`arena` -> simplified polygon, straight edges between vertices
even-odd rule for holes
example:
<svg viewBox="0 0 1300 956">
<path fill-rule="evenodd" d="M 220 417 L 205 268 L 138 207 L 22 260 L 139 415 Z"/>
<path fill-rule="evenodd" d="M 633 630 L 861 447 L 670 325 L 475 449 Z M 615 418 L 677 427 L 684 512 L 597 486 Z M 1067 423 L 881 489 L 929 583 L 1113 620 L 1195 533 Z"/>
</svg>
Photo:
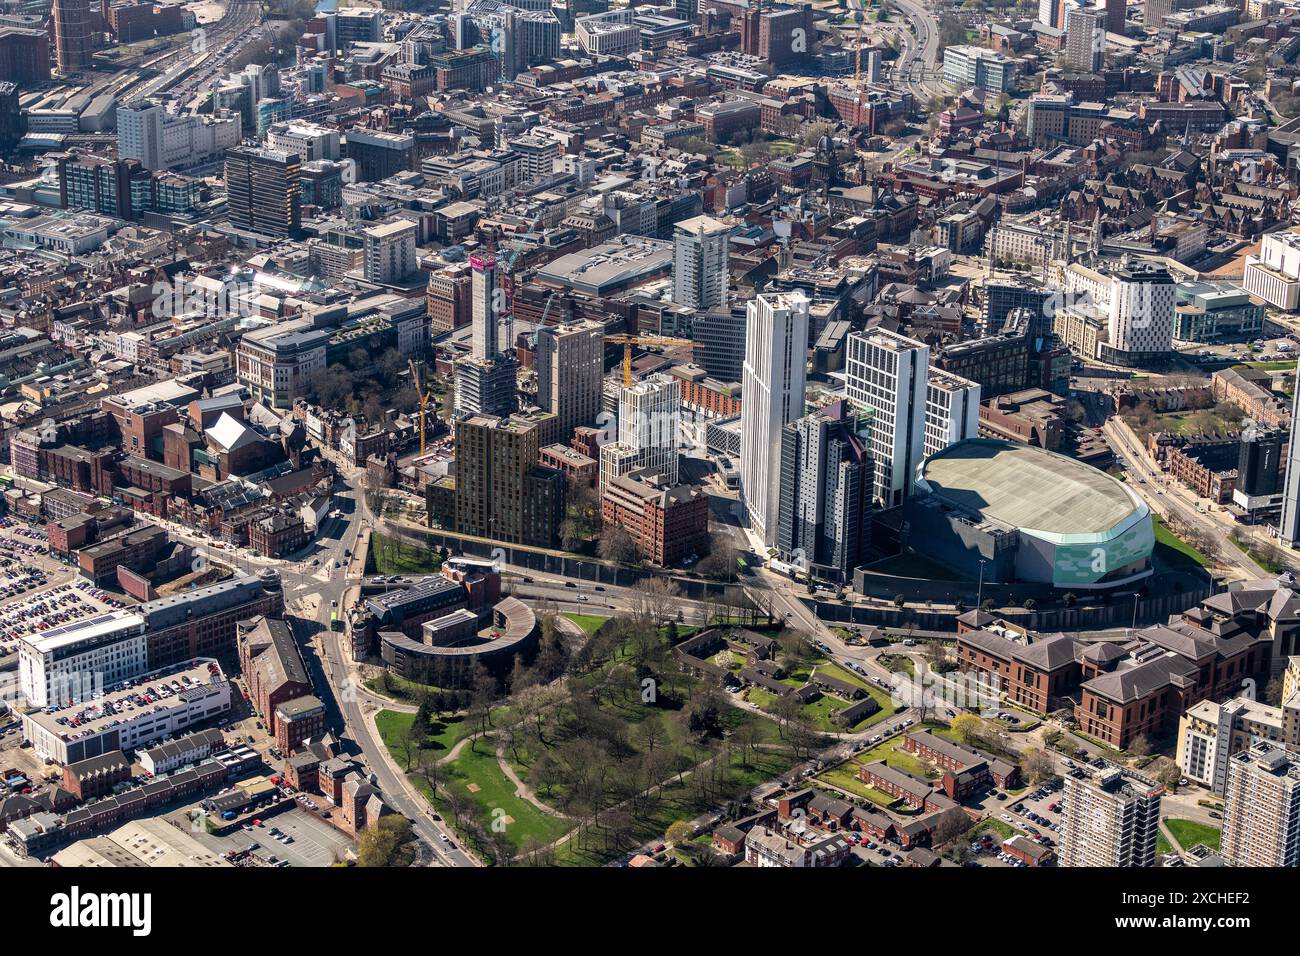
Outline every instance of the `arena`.
<svg viewBox="0 0 1300 956">
<path fill-rule="evenodd" d="M 1154 538 L 1149 508 L 1126 484 L 1091 466 L 1042 449 L 997 440 L 973 439 L 958 443 L 928 458 L 921 468 L 915 496 L 906 504 L 909 547 L 958 571 L 991 582 L 1028 582 L 1072 589 L 1107 589 L 1128 586 L 1150 575 Z"/>
</svg>

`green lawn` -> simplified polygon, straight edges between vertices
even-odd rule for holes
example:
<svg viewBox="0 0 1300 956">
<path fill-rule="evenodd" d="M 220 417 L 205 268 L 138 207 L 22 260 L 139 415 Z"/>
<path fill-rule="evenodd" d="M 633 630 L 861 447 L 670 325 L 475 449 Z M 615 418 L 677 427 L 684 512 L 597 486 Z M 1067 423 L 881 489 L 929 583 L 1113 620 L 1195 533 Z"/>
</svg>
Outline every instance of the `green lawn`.
<svg viewBox="0 0 1300 956">
<path fill-rule="evenodd" d="M 910 658 L 905 655 L 881 655 L 878 659 L 882 666 L 893 672 L 899 672 L 904 673 L 910 676 L 915 674 L 915 666 Z"/>
<path fill-rule="evenodd" d="M 1243 367 L 1253 369 L 1269 371 L 1295 371 L 1297 364 L 1295 359 L 1290 360 L 1276 361 L 1255 361 L 1242 363 L 1236 367 Z"/>
<path fill-rule="evenodd" d="M 1210 560 L 1195 548 L 1177 536 L 1157 514 L 1152 516 L 1157 551 L 1161 552 L 1167 562 L 1173 564 L 1193 564 L 1200 567 L 1206 567 Z"/>
<path fill-rule="evenodd" d="M 592 615 L 570 612 L 564 612 L 562 616 L 579 626 L 587 636 L 593 635 L 609 618 L 597 615 Z"/>
<path fill-rule="evenodd" d="M 973 840 L 986 831 L 992 831 L 1001 839 L 1007 839 L 1016 835 L 1024 835 L 1026 832 L 994 817 L 990 817 L 979 824 L 969 835 L 969 839 Z"/>
<path fill-rule="evenodd" d="M 1216 852 L 1220 850 L 1221 842 L 1221 831 L 1214 827 L 1189 820 L 1172 818 L 1165 821 L 1166 825 L 1182 847 L 1187 851 L 1198 844 L 1203 844 Z"/>
<path fill-rule="evenodd" d="M 384 535 L 378 532 L 372 532 L 369 549 L 368 564 L 373 566 L 374 572 L 381 575 L 414 574 L 424 574 L 436 572 L 441 567 L 441 558 L 434 551 L 404 541 L 397 537 Z"/>
<path fill-rule="evenodd" d="M 376 724 L 386 747 L 400 765 L 404 761 L 403 737 L 407 735 L 416 715 L 397 711 L 382 710 L 376 714 Z M 460 739 L 473 732 L 473 728 L 463 716 L 458 715 L 443 718 L 432 722 L 424 750 L 439 752 L 438 756 L 451 749 Z"/>
<path fill-rule="evenodd" d="M 688 799 L 685 791 L 673 778 L 661 789 L 660 796 L 645 813 L 633 821 L 633 838 L 639 843 L 662 837 L 668 826 L 675 820 L 689 820 L 707 808 Z M 792 760 L 788 756 L 767 751 L 751 752 L 749 765 L 742 764 L 739 753 L 732 753 L 728 766 L 728 778 L 731 789 L 738 791 L 743 788 L 747 791 L 789 770 Z M 555 854 L 555 864 L 563 866 L 601 866 L 619 851 L 606 845 L 598 832 L 585 844 L 579 843 L 577 835 L 565 842 Z"/>
<path fill-rule="evenodd" d="M 892 807 L 899 802 L 889 795 L 867 785 L 856 776 L 856 764 L 850 762 L 828 770 L 818 775 L 815 779 L 883 807 Z"/>
<path fill-rule="evenodd" d="M 927 762 L 908 753 L 901 749 L 905 736 L 899 736 L 881 743 L 856 755 L 846 766 L 852 766 L 855 775 L 858 766 L 883 760 L 889 767 L 926 779 L 937 779 L 941 774 L 936 768 Z"/>
<path fill-rule="evenodd" d="M 413 681 L 391 672 L 387 672 L 383 678 L 370 678 L 365 683 L 367 688 L 375 693 L 401 701 L 418 702 L 420 698 L 426 695 L 438 693 L 442 688 Z"/>
<path fill-rule="evenodd" d="M 1250 547 L 1248 543 L 1232 537 L 1231 541 L 1240 551 L 1248 556 L 1265 571 L 1274 574 L 1279 573 L 1287 568 L 1263 553 Z"/>
<path fill-rule="evenodd" d="M 529 802 L 515 795 L 515 787 L 502 771 L 495 755 L 495 744 L 489 740 L 481 742 L 477 749 L 466 746 L 448 768 L 447 787 L 474 801 L 481 810 L 480 823 L 490 830 L 496 820 L 502 820 L 507 838 L 517 852 L 529 838 L 540 843 L 551 843 L 572 828 L 571 822 L 545 813 Z"/>
</svg>

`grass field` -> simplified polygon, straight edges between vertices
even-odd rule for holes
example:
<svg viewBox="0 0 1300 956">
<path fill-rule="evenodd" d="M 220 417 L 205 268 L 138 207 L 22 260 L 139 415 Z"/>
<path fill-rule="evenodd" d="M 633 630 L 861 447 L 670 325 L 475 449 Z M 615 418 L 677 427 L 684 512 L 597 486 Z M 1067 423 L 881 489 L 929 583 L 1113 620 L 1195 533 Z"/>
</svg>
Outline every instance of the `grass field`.
<svg viewBox="0 0 1300 956">
<path fill-rule="evenodd" d="M 1221 831 L 1211 826 L 1184 819 L 1171 819 L 1165 821 L 1166 825 L 1182 847 L 1187 851 L 1198 844 L 1203 844 L 1216 852 L 1220 850 L 1221 844 Z"/>
<path fill-rule="evenodd" d="M 901 746 L 905 737 L 901 735 L 858 754 L 850 761 L 855 773 L 858 766 L 883 760 L 890 767 L 925 779 L 937 779 L 940 775 L 939 771 L 929 763 L 904 751 Z"/>
<path fill-rule="evenodd" d="M 856 775 L 856 765 L 850 762 L 828 770 L 819 775 L 815 779 L 840 789 L 855 796 L 865 799 L 881 807 L 892 807 L 898 802 L 892 797 L 863 783 Z"/>
<path fill-rule="evenodd" d="M 382 683 L 379 678 L 370 678 L 364 683 L 368 689 L 375 693 L 401 701 L 417 702 L 425 695 L 437 693 L 442 689 L 434 686 L 416 682 L 387 671 Z"/>
<path fill-rule="evenodd" d="M 425 574 L 437 571 L 441 565 L 441 558 L 432 550 L 419 547 L 392 536 L 384 535 L 378 532 L 372 532 L 368 557 L 368 565 L 372 566 L 374 573 L 382 575 L 413 574 Z"/>
<path fill-rule="evenodd" d="M 561 615 L 580 627 L 587 636 L 593 635 L 609 618 L 603 616 L 583 614 L 571 612 L 566 612 Z"/>
<path fill-rule="evenodd" d="M 400 765 L 404 762 L 404 751 L 402 740 L 408 733 L 416 714 L 385 710 L 376 713 L 376 724 L 386 747 Z M 426 738 L 425 750 L 436 751 L 440 757 L 462 738 L 473 731 L 472 727 L 462 716 L 453 716 L 434 721 Z"/>
<path fill-rule="evenodd" d="M 480 823 L 490 830 L 495 820 L 504 826 L 506 837 L 517 852 L 528 842 L 549 843 L 564 835 L 573 826 L 569 820 L 547 814 L 529 802 L 515 795 L 516 787 L 504 774 L 495 755 L 495 746 L 490 740 L 475 749 L 467 746 L 448 767 L 447 786 L 476 803 L 481 810 Z"/>
<path fill-rule="evenodd" d="M 1209 559 L 1195 548 L 1177 536 L 1159 516 L 1153 514 L 1152 518 L 1157 550 L 1168 564 L 1194 565 L 1205 568 L 1209 563 Z"/>
</svg>

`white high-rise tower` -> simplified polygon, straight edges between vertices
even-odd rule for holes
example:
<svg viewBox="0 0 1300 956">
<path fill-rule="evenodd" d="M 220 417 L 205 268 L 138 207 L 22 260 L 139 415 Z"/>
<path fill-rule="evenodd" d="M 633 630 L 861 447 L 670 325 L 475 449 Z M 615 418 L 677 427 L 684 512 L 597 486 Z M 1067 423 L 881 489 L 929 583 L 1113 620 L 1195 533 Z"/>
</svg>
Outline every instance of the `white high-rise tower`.
<svg viewBox="0 0 1300 956">
<path fill-rule="evenodd" d="M 800 292 L 760 295 L 747 304 L 746 351 L 742 373 L 740 491 L 751 526 L 769 544 L 775 534 L 778 512 L 776 499 L 779 486 L 781 428 L 804 415 L 809 313 L 809 303 Z"/>
<path fill-rule="evenodd" d="M 703 310 L 719 306 L 724 302 L 728 285 L 728 260 L 730 225 L 708 216 L 699 216 L 676 224 L 674 231 L 674 301 L 680 305 Z"/>
</svg>

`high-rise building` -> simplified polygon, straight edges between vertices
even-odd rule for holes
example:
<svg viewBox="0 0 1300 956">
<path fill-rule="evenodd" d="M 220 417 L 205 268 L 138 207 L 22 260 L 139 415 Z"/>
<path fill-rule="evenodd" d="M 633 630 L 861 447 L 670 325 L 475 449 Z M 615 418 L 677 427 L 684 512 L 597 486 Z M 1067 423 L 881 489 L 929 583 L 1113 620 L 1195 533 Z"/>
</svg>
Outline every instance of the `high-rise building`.
<svg viewBox="0 0 1300 956">
<path fill-rule="evenodd" d="M 1286 430 L 1267 428 L 1253 422 L 1244 428 L 1241 434 L 1237 468 L 1238 476 L 1234 491 L 1234 501 L 1236 492 L 1249 499 L 1271 496 L 1277 494 L 1282 484 L 1282 474 L 1280 466 L 1281 451 L 1287 440 Z"/>
<path fill-rule="evenodd" d="M 1127 0 L 1104 0 L 1105 22 L 1104 30 L 1121 36 L 1125 35 L 1126 23 Z"/>
<path fill-rule="evenodd" d="M 728 272 L 727 268 L 730 226 L 714 218 L 702 215 L 677 223 L 674 229 L 673 298 L 677 304 L 702 310 L 718 307 L 724 302 L 728 285 Z"/>
<path fill-rule="evenodd" d="M 1064 5 L 1063 0 L 1039 0 L 1037 21 L 1047 26 L 1059 29 L 1063 27 Z"/>
<path fill-rule="evenodd" d="M 32 85 L 49 81 L 51 74 L 50 66 L 49 35 L 45 30 L 29 29 L 14 26 L 0 27 L 0 75 L 4 81 Z"/>
<path fill-rule="evenodd" d="M 382 284 L 399 283 L 407 280 L 418 271 L 417 258 L 417 224 L 404 218 L 365 229 L 363 233 L 365 252 L 364 274 L 367 281 Z"/>
<path fill-rule="evenodd" d="M 475 256 L 470 258 L 472 278 L 472 328 L 471 353 L 473 357 L 484 360 L 496 359 L 500 352 L 499 338 L 500 302 L 496 279 L 496 262 L 490 258 Z"/>
<path fill-rule="evenodd" d="M 1165 789 L 1156 782 L 1120 766 L 1106 762 L 1101 768 L 1092 763 L 1070 771 L 1064 776 L 1064 807 L 1059 849 L 1060 865 L 1075 867 L 1145 867 L 1154 865 L 1161 797 Z"/>
<path fill-rule="evenodd" d="M 944 82 L 962 89 L 977 88 L 996 94 L 1010 91 L 1014 85 L 1017 61 L 999 52 L 968 45 L 956 45 L 943 48 L 942 66 Z"/>
<path fill-rule="evenodd" d="M 868 419 L 846 402 L 838 402 L 783 426 L 781 433 L 781 459 L 775 544 L 783 559 L 839 581 L 846 581 L 863 559 L 868 544 L 874 469 L 870 455 Z"/>
<path fill-rule="evenodd" d="M 62 76 L 69 76 L 91 68 L 93 50 L 89 0 L 53 0 L 52 16 L 55 38 L 57 71 Z"/>
<path fill-rule="evenodd" d="M 1262 237 L 1258 254 L 1248 255 L 1245 260 L 1242 285 L 1245 291 L 1284 311 L 1293 312 L 1300 308 L 1300 234 L 1288 231 L 1267 233 Z"/>
<path fill-rule="evenodd" d="M 908 497 L 913 489 L 917 470 L 925 455 L 925 420 L 930 348 L 922 342 L 879 328 L 867 331 L 852 333 L 848 336 L 846 370 L 847 395 L 849 400 L 872 411 L 872 453 L 875 463 L 875 499 L 887 507 L 894 507 Z"/>
<path fill-rule="evenodd" d="M 610 481 L 635 470 L 643 470 L 657 477 L 657 482 L 669 486 L 677 485 L 679 478 L 679 450 L 678 433 L 680 425 L 681 403 L 680 380 L 665 374 L 655 374 L 630 386 L 618 388 L 618 440 L 601 446 L 600 489 L 602 499 Z"/>
<path fill-rule="evenodd" d="M 225 174 L 228 216 L 231 224 L 239 228 L 265 235 L 294 237 L 301 231 L 301 204 L 300 161 L 298 155 L 270 150 L 243 146 L 227 149 L 225 160 Z"/>
<path fill-rule="evenodd" d="M 1110 278 L 1108 337 L 1103 356 L 1135 364 L 1167 357 L 1172 348 L 1176 300 L 1176 286 L 1167 268 L 1149 262 L 1138 262 L 1118 270 Z"/>
<path fill-rule="evenodd" d="M 729 308 L 724 305 L 712 311 L 701 311 L 693 317 L 691 324 L 691 336 L 694 343 L 693 358 L 695 363 L 706 370 L 711 376 L 725 382 L 737 382 L 741 381 L 746 345 L 746 309 L 742 303 Z"/>
<path fill-rule="evenodd" d="M 226 149 L 240 145 L 243 123 L 239 113 L 222 109 L 215 115 L 184 115 L 171 113 L 161 104 L 147 102 L 134 106 L 120 106 L 116 113 L 118 155 L 119 159 L 135 159 L 151 170 L 161 170 L 207 163 L 223 156 Z"/>
<path fill-rule="evenodd" d="M 604 329 L 600 322 L 585 321 L 575 324 L 542 328 L 538 331 L 535 364 L 538 386 L 537 403 L 540 408 L 556 416 L 554 432 L 560 442 L 567 443 L 575 427 L 594 424 L 600 410 L 604 369 Z"/>
<path fill-rule="evenodd" d="M 507 356 L 499 356 L 495 359 L 482 359 L 471 355 L 458 358 L 454 364 L 454 410 L 457 415 L 478 415 L 505 416 L 516 410 L 516 363 Z"/>
<path fill-rule="evenodd" d="M 65 208 L 85 209 L 128 220 L 136 219 L 146 209 L 151 207 L 152 175 L 136 160 L 110 160 L 96 155 L 80 155 L 75 152 L 60 154 L 57 167 L 59 176 L 60 205 Z"/>
<path fill-rule="evenodd" d="M 978 437 L 981 390 L 980 384 L 931 366 L 928 371 L 926 410 L 925 414 L 923 455 L 927 457 L 965 439 Z"/>
<path fill-rule="evenodd" d="M 551 547 L 556 539 L 564 505 L 564 479 L 560 472 L 539 465 L 539 440 L 537 423 L 486 415 L 471 415 L 455 421 L 456 470 L 454 496 L 454 528 L 459 533 L 530 546 Z"/>
<path fill-rule="evenodd" d="M 1249 748 L 1233 755 L 1228 762 L 1221 847 L 1224 860 L 1233 866 L 1254 867 L 1300 867 L 1300 754 L 1267 741 L 1258 741 Z"/>
<path fill-rule="evenodd" d="M 1143 0 L 1143 26 L 1148 29 L 1157 30 L 1162 27 L 1164 17 L 1174 13 L 1174 0 Z"/>
<path fill-rule="evenodd" d="M 1284 547 L 1295 548 L 1300 541 L 1300 441 L 1292 440 L 1289 444 L 1283 493 L 1282 512 L 1279 527 L 1280 542 Z M 1292 410 L 1292 423 L 1300 421 L 1300 388 L 1297 388 Z M 1300 376 L 1300 362 L 1296 373 Z"/>
<path fill-rule="evenodd" d="M 430 272 L 427 289 L 427 300 L 432 334 L 437 336 L 470 324 L 472 320 L 472 285 L 471 270 L 467 263 L 458 263 Z"/>
<path fill-rule="evenodd" d="M 800 291 L 758 296 L 747 305 L 746 349 L 742 380 L 740 490 L 751 528 L 766 542 L 772 541 L 776 531 L 781 429 L 804 414 L 808 339 L 809 301 Z"/>
<path fill-rule="evenodd" d="M 1275 706 L 1247 697 L 1237 697 L 1220 703 L 1208 698 L 1190 707 L 1179 719 L 1176 758 L 1183 775 L 1221 796 L 1225 794 L 1231 757 L 1262 740 L 1293 750 L 1300 749 L 1300 693 L 1295 693 L 1295 684 L 1300 675 L 1300 658 L 1291 657 L 1287 668 L 1281 706 Z"/>
<path fill-rule="evenodd" d="M 1066 11 L 1065 34 L 1065 54 L 1072 68 L 1079 72 L 1094 73 L 1101 71 L 1104 60 L 1106 14 L 1104 10 L 1071 6 Z"/>
</svg>

